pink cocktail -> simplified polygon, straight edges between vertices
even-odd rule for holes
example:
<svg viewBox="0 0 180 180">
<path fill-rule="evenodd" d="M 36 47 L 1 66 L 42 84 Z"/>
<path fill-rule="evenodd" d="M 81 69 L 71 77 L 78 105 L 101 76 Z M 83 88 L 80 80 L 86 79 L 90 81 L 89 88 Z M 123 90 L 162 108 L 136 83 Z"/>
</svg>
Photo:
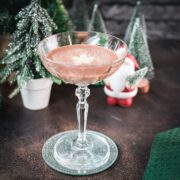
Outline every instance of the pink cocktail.
<svg viewBox="0 0 180 180">
<path fill-rule="evenodd" d="M 75 93 L 79 100 L 76 106 L 78 125 L 78 130 L 59 133 L 48 140 L 43 147 L 43 157 L 47 164 L 53 168 L 61 172 L 74 175 L 82 175 L 93 174 L 104 170 L 113 164 L 117 158 L 118 152 L 116 145 L 110 138 L 100 133 L 93 131 L 86 131 L 88 108 L 87 98 L 90 94 L 90 91 L 87 86 L 99 82 L 113 74 L 122 64 L 127 54 L 127 47 L 125 43 L 118 38 L 107 34 L 92 32 L 66 32 L 51 36 L 41 41 L 38 48 L 38 52 L 45 67 L 50 73 L 68 83 L 77 85 L 76 91 Z"/>
<path fill-rule="evenodd" d="M 114 59 L 118 59 L 118 54 L 109 49 L 104 48 L 96 45 L 82 44 L 80 45 L 69 45 L 61 47 L 56 48 L 50 52 L 48 53 L 47 58 L 48 60 L 43 61 L 45 66 L 52 74 L 69 83 L 79 85 L 87 85 L 95 83 L 104 79 L 108 76 L 112 74 L 120 65 L 124 61 L 118 61 L 115 63 L 113 63 Z"/>
</svg>

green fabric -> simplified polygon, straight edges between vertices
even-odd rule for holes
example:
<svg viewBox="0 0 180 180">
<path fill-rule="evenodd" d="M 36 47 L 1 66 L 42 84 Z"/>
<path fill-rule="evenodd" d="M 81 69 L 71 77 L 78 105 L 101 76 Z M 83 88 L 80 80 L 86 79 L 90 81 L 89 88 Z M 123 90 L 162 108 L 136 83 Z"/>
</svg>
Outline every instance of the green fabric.
<svg viewBox="0 0 180 180">
<path fill-rule="evenodd" d="M 180 180 L 180 128 L 176 128 L 176 129 L 169 130 L 158 134 L 155 138 L 152 145 L 150 156 L 150 158 L 144 174 L 143 180 Z"/>
</svg>

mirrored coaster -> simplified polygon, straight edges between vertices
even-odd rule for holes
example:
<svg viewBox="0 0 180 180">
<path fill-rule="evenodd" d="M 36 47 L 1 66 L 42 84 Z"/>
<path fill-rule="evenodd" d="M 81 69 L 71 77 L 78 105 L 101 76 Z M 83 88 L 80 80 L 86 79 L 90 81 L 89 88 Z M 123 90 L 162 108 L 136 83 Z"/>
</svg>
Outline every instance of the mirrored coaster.
<svg viewBox="0 0 180 180">
<path fill-rule="evenodd" d="M 111 166 L 116 160 L 118 155 L 118 150 L 116 144 L 108 137 L 98 132 L 92 131 L 87 131 L 87 139 L 89 143 L 89 147 L 83 150 L 81 149 L 73 149 L 73 144 L 77 138 L 78 134 L 78 131 L 67 131 L 55 135 L 48 139 L 44 145 L 42 150 L 42 154 L 43 158 L 47 164 L 49 166 L 56 171 L 64 173 L 70 175 L 88 175 L 98 173 L 105 170 Z"/>
</svg>

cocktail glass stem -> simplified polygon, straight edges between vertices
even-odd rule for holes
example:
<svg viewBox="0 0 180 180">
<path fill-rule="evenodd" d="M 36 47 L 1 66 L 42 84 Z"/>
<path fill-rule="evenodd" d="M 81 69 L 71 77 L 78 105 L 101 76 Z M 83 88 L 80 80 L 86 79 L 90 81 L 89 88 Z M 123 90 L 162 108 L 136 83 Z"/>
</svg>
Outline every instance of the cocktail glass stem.
<svg viewBox="0 0 180 180">
<path fill-rule="evenodd" d="M 78 86 L 76 89 L 75 93 L 78 98 L 78 102 L 76 106 L 77 115 L 78 127 L 78 137 L 75 143 L 75 146 L 79 148 L 83 149 L 88 147 L 88 143 L 86 137 L 86 128 L 87 124 L 88 110 L 89 106 L 87 102 L 87 98 L 90 94 L 90 91 L 88 87 L 86 86 Z"/>
</svg>

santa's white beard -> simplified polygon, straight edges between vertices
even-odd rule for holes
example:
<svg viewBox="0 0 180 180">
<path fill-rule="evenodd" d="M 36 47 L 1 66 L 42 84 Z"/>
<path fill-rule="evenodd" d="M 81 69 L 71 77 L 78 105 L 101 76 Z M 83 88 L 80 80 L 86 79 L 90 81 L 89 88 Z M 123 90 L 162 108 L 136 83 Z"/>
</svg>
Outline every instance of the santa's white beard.
<svg viewBox="0 0 180 180">
<path fill-rule="evenodd" d="M 105 82 L 107 81 L 114 93 L 117 94 L 125 89 L 126 82 L 126 78 L 129 76 L 134 74 L 134 67 L 130 65 L 123 64 L 114 74 L 105 80 Z"/>
</svg>

